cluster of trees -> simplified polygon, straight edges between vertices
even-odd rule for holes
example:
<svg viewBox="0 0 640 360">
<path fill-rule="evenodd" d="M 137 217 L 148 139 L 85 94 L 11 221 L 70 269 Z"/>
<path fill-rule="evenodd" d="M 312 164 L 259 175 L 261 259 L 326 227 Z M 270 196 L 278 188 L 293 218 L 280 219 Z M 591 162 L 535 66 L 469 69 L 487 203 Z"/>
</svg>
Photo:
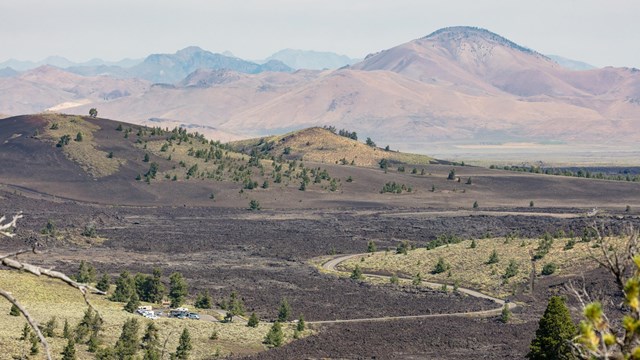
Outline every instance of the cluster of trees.
<svg viewBox="0 0 640 360">
<path fill-rule="evenodd" d="M 355 140 L 358 140 L 357 134 L 354 130 L 354 132 L 348 131 L 350 130 L 340 129 L 339 131 L 335 131 L 337 130 L 334 126 L 330 126 L 324 125 L 323 128 L 331 132 L 340 136 L 341 136 Z"/>
<path fill-rule="evenodd" d="M 132 277 L 128 271 L 122 272 L 115 282 L 116 287 L 109 300 L 120 302 L 127 302 L 127 310 L 136 311 L 134 305 L 140 301 L 156 303 L 161 303 L 165 295 L 170 299 L 172 307 L 177 307 L 183 304 L 188 294 L 188 285 L 181 273 L 175 272 L 170 275 L 169 282 L 169 291 L 167 292 L 165 286 L 162 281 L 162 271 L 158 268 L 153 268 L 153 275 L 137 274 Z"/>
<path fill-rule="evenodd" d="M 633 172 L 628 169 L 623 170 L 617 174 L 608 174 L 601 171 L 593 172 L 587 169 L 581 169 L 575 170 L 564 168 L 546 168 L 538 166 L 517 166 L 509 165 L 505 166 L 491 165 L 489 169 L 498 169 L 510 171 L 535 173 L 542 174 L 560 176 L 576 177 L 596 179 L 617 181 L 640 182 L 640 175 L 631 173 Z"/>
<path fill-rule="evenodd" d="M 408 186 L 404 184 L 400 184 L 395 182 L 386 182 L 388 183 L 384 184 L 380 192 L 381 193 L 392 193 L 399 194 L 403 192 L 403 191 L 412 192 L 413 190 L 411 186 Z"/>
</svg>

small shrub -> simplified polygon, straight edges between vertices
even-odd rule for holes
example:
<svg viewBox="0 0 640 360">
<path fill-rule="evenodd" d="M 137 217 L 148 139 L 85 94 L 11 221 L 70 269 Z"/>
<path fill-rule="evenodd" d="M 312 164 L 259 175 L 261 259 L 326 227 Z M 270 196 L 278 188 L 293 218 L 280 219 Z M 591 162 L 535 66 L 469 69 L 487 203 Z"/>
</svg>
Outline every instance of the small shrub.
<svg viewBox="0 0 640 360">
<path fill-rule="evenodd" d="M 261 210 L 261 206 L 259 202 L 256 200 L 250 200 L 249 205 L 249 210 L 253 211 L 257 211 Z"/>
<path fill-rule="evenodd" d="M 350 276 L 351 279 L 356 280 L 361 280 L 364 278 L 363 273 L 359 265 L 356 265 Z"/>
<path fill-rule="evenodd" d="M 439 274 L 449 270 L 450 269 L 450 265 L 446 263 L 444 259 L 441 256 L 432 271 L 433 274 Z"/>
<path fill-rule="evenodd" d="M 494 264 L 499 262 L 499 257 L 496 250 L 494 249 L 489 258 L 487 262 L 486 263 L 487 265 Z"/>
<path fill-rule="evenodd" d="M 479 205 L 477 201 L 474 201 L 473 206 L 472 205 L 473 209 L 475 209 L 479 208 Z"/>
<path fill-rule="evenodd" d="M 503 276 L 503 279 L 507 280 L 508 279 L 513 277 L 517 275 L 519 271 L 519 267 L 518 263 L 514 260 L 510 260 L 510 261 L 507 267 Z"/>
<path fill-rule="evenodd" d="M 412 284 L 415 286 L 417 286 L 421 284 L 422 282 L 422 278 L 421 273 L 417 273 L 413 278 L 412 280 Z"/>
<path fill-rule="evenodd" d="M 508 304 L 505 303 L 502 310 L 501 314 L 500 321 L 504 323 L 508 323 L 510 320 L 512 316 L 512 314 Z"/>
<path fill-rule="evenodd" d="M 554 263 L 548 263 L 544 265 L 542 271 L 542 275 L 549 276 L 547 275 L 551 275 L 555 273 L 557 269 L 557 265 Z"/>
</svg>

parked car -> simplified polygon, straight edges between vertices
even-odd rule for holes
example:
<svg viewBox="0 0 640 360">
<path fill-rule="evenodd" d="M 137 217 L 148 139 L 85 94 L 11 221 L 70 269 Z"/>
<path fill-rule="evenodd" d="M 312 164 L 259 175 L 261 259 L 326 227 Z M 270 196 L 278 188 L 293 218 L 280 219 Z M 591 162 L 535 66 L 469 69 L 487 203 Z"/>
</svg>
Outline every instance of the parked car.
<svg viewBox="0 0 640 360">
<path fill-rule="evenodd" d="M 189 313 L 188 318 L 191 319 L 199 320 L 200 318 L 199 314 L 195 313 Z"/>
</svg>

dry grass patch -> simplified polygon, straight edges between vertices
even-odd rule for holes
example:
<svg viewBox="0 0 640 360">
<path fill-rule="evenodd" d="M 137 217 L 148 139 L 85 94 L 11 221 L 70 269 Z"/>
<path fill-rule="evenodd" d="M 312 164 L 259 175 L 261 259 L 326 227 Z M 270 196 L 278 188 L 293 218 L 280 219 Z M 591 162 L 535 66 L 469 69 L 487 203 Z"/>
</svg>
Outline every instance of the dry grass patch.
<svg viewBox="0 0 640 360">
<path fill-rule="evenodd" d="M 358 141 L 335 134 L 323 128 L 314 127 L 277 136 L 239 141 L 230 143 L 234 149 L 257 147 L 265 143 L 272 143 L 271 154 L 278 156 L 285 153 L 287 147 L 290 154 L 301 158 L 305 161 L 336 164 L 350 164 L 367 167 L 377 167 L 381 159 L 385 158 L 389 160 L 407 164 L 424 165 L 430 164 L 433 159 L 424 155 L 403 153 L 392 151 L 386 151 L 381 148 L 369 146 Z"/>
<path fill-rule="evenodd" d="M 430 250 L 422 248 L 409 251 L 406 255 L 389 252 L 380 252 L 365 256 L 363 261 L 359 258 L 351 259 L 341 264 L 341 269 L 351 272 L 357 263 L 364 272 L 376 272 L 395 273 L 411 277 L 419 272 L 424 280 L 452 285 L 456 283 L 460 286 L 475 289 L 501 298 L 511 294 L 519 287 L 528 282 L 532 267 L 530 252 L 536 254 L 541 240 L 535 239 L 512 239 L 508 241 L 504 238 L 476 240 L 476 248 L 471 248 L 471 240 L 443 246 Z M 591 254 L 599 256 L 601 250 L 596 248 L 596 241 L 584 242 L 577 241 L 572 249 L 564 249 L 568 239 L 555 239 L 547 254 L 536 262 L 536 275 L 541 276 L 544 265 L 552 263 L 557 266 L 553 276 L 579 273 L 590 268 L 594 268 L 598 265 L 590 258 Z M 515 262 L 518 268 L 517 275 L 505 280 L 505 272 L 511 261 Z M 449 269 L 438 274 L 432 273 L 440 257 L 444 260 Z M 615 246 L 622 244 L 624 240 L 620 238 L 606 239 Z M 498 256 L 498 261 L 492 264 L 488 263 L 494 249 Z"/>
<path fill-rule="evenodd" d="M 21 302 L 40 324 L 44 324 L 55 315 L 58 325 L 55 338 L 48 338 L 54 358 L 58 358 L 67 341 L 62 336 L 62 329 L 65 318 L 73 328 L 81 319 L 87 307 L 79 291 L 60 282 L 15 271 L 3 270 L 0 274 L 0 287 L 9 291 Z M 193 346 L 190 359 L 211 359 L 217 353 L 224 357 L 230 354 L 248 354 L 266 350 L 262 342 L 271 325 L 270 323 L 261 323 L 255 328 L 247 327 L 245 320 L 228 323 L 162 318 L 155 321 L 160 329 L 159 335 L 162 344 L 168 336 L 167 352 L 175 352 L 182 329 L 186 327 L 190 333 Z M 91 302 L 97 308 L 104 320 L 103 330 L 100 334 L 103 344 L 114 345 L 121 332 L 123 323 L 130 317 L 135 317 L 140 321 L 140 338 L 148 321 L 141 316 L 133 315 L 122 310 L 124 304 L 112 302 L 101 296 L 90 295 Z M 23 351 L 29 353 L 30 344 L 19 340 L 22 328 L 26 322 L 23 317 L 9 316 L 10 304 L 6 301 L 0 301 L 0 350 L 1 358 L 9 359 L 14 355 L 22 355 Z M 95 354 L 87 353 L 87 345 L 76 345 L 78 359 L 93 359 Z M 288 324 L 283 326 L 287 343 L 293 339 L 294 325 Z M 40 354 L 29 358 L 36 359 L 45 359 L 42 348 Z M 219 337 L 213 341 L 210 337 L 215 331 Z M 309 335 L 309 331 L 301 335 Z"/>
<path fill-rule="evenodd" d="M 108 153 L 97 149 L 93 134 L 101 128 L 84 120 L 79 116 L 73 116 L 53 114 L 46 114 L 47 124 L 44 131 L 43 138 L 51 141 L 54 145 L 58 143 L 62 137 L 66 135 L 70 138 L 67 145 L 62 146 L 62 150 L 67 158 L 77 163 L 89 174 L 95 178 L 105 177 L 113 174 L 118 171 L 119 167 L 125 163 L 125 159 L 119 159 L 115 157 L 109 158 Z M 75 141 L 78 133 L 82 134 L 82 141 Z"/>
</svg>

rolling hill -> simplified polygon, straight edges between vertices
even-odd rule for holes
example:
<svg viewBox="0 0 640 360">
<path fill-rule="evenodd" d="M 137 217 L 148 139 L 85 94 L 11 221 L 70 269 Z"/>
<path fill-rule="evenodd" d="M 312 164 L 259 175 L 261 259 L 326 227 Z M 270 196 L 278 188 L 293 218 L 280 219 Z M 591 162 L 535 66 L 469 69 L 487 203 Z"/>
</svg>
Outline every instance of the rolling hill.
<svg viewBox="0 0 640 360">
<path fill-rule="evenodd" d="M 290 73 L 277 66 L 271 68 L 191 47 L 172 54 L 157 54 L 149 57 L 134 69 L 153 81 L 171 82 L 171 85 L 153 85 L 141 80 L 117 80 L 110 76 L 84 77 L 53 68 L 43 68 L 0 80 L 0 113 L 13 115 L 50 109 L 85 115 L 91 107 L 97 107 L 101 115 L 134 123 L 167 126 L 177 125 L 190 127 L 225 140 L 259 137 L 317 126 L 332 125 L 338 128 L 348 128 L 381 144 L 417 152 L 430 153 L 439 148 L 450 153 L 469 146 L 494 158 L 495 152 L 486 152 L 483 146 L 501 146 L 509 143 L 530 144 L 533 154 L 582 151 L 588 156 L 595 144 L 598 152 L 616 160 L 618 151 L 633 151 L 633 145 L 640 140 L 640 70 L 627 68 L 608 68 L 574 71 L 564 68 L 551 59 L 533 50 L 525 48 L 487 30 L 467 27 L 454 27 L 439 30 L 429 35 L 368 56 L 362 61 L 349 67 L 331 71 L 302 70 Z M 560 144 L 562 148 L 550 148 L 547 144 Z"/>
<path fill-rule="evenodd" d="M 465 209 L 478 200 L 486 208 L 525 207 L 533 199 L 537 206 L 591 208 L 595 206 L 615 208 L 639 201 L 638 183 L 569 178 L 547 175 L 525 174 L 442 163 L 429 157 L 388 151 L 343 137 L 325 129 L 313 128 L 274 137 L 227 144 L 209 140 L 201 134 L 181 128 L 146 127 L 106 119 L 48 113 L 14 117 L 0 120 L 0 187 L 30 197 L 58 201 L 77 201 L 104 204 L 142 206 L 195 206 L 246 209 L 251 200 L 257 200 L 264 208 L 287 209 L 298 208 L 423 207 L 427 204 L 434 209 Z M 447 180 L 448 174 L 453 168 L 459 181 Z M 380 169 L 379 160 L 387 159 L 388 169 Z M 558 196 L 568 200 L 559 205 Z M 384 191 L 390 188 L 395 189 L 392 195 Z"/>
<path fill-rule="evenodd" d="M 338 135 L 334 131 L 325 128 L 313 127 L 280 135 L 232 142 L 228 144 L 235 150 L 249 155 L 256 151 L 276 157 L 284 154 L 286 158 L 322 163 L 350 165 L 369 167 L 378 167 L 382 159 L 386 159 L 393 164 L 401 164 L 424 165 L 438 163 L 436 159 L 423 155 L 402 153 L 381 148 L 374 145 L 370 146 L 348 137 Z"/>
</svg>

